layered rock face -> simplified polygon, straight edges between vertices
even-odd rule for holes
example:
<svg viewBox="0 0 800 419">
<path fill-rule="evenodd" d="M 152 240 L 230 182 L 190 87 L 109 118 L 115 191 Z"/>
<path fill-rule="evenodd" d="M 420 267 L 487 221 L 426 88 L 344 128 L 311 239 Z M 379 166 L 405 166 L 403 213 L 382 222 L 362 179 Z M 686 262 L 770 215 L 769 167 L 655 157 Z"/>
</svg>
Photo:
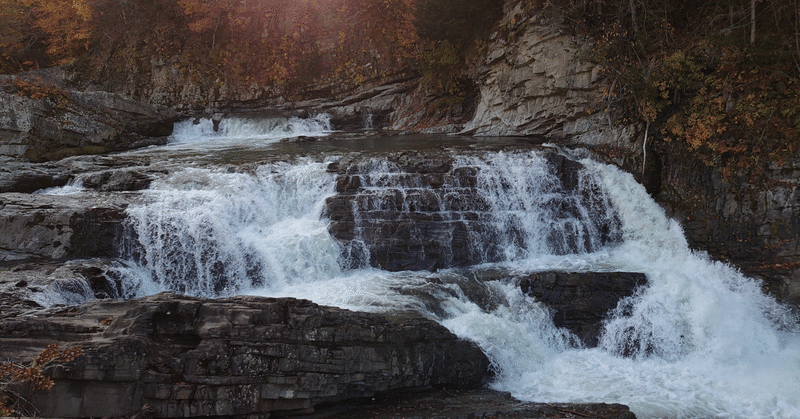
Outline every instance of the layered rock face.
<svg viewBox="0 0 800 419">
<path fill-rule="evenodd" d="M 23 157 L 35 161 L 52 160 L 75 154 L 88 154 L 129 149 L 151 144 L 163 144 L 172 131 L 172 126 L 178 115 L 171 109 L 144 104 L 111 93 L 70 91 L 52 85 L 30 82 L 9 76 L 0 81 L 4 88 L 0 92 L 0 155 Z"/>
<path fill-rule="evenodd" d="M 329 168 L 337 173 L 337 195 L 328 199 L 324 215 L 332 221 L 329 228 L 333 236 L 345 244 L 345 258 L 354 266 L 369 265 L 390 271 L 413 270 L 434 270 L 503 260 L 510 247 L 522 252 L 535 251 L 537 246 L 545 246 L 550 253 L 561 254 L 590 251 L 620 239 L 618 221 L 612 209 L 599 199 L 591 183 L 581 179 L 582 165 L 560 155 L 551 148 L 537 151 L 545 158 L 541 169 L 552 174 L 538 177 L 507 179 L 494 171 L 497 167 L 477 160 L 465 162 L 447 152 L 401 153 L 378 159 L 368 158 L 343 159 Z M 518 191 L 512 190 L 511 182 L 541 183 L 542 195 L 523 185 Z M 525 220 L 529 213 L 540 214 L 542 220 Z M 491 191 L 482 190 L 482 183 L 490 184 Z"/>
<path fill-rule="evenodd" d="M 474 344 L 462 341 L 438 324 L 414 315 L 378 315 L 321 307 L 303 300 L 244 297 L 215 300 L 205 300 L 162 294 L 144 299 L 128 301 L 97 301 L 68 309 L 2 321 L 0 325 L 0 355 L 3 359 L 26 360 L 55 340 L 82 346 L 85 355 L 67 366 L 58 366 L 51 371 L 57 385 L 32 401 L 45 417 L 121 416 L 137 412 L 147 403 L 156 417 L 249 416 L 269 417 L 270 413 L 310 413 L 316 405 L 406 389 L 435 387 L 461 389 L 475 387 L 488 376 L 488 360 Z"/>
<path fill-rule="evenodd" d="M 117 241 L 122 232 L 122 222 L 125 217 L 124 211 L 127 204 L 126 198 L 118 196 L 106 196 L 102 199 L 88 199 L 80 195 L 57 196 L 14 193 L 0 194 L 0 257 L 0 261 L 8 261 L 32 259 L 62 259 L 92 257 L 117 257 Z"/>
<path fill-rule="evenodd" d="M 691 247 L 708 251 L 712 257 L 730 262 L 739 267 L 747 274 L 764 280 L 766 289 L 781 300 L 800 307 L 800 216 L 800 155 L 782 165 L 773 164 L 766 168 L 765 180 L 758 184 L 751 183 L 747 177 L 740 177 L 729 182 L 724 179 L 717 170 L 692 157 L 677 144 L 671 144 L 662 155 L 662 187 L 657 199 L 681 222 Z"/>
<path fill-rule="evenodd" d="M 483 64 L 478 67 L 480 97 L 474 118 L 464 128 L 463 132 L 481 136 L 501 135 L 545 137 L 551 139 L 567 139 L 581 143 L 623 143 L 634 133 L 623 127 L 612 127 L 602 113 L 593 113 L 602 100 L 598 65 L 582 60 L 581 56 L 590 45 L 564 33 L 555 23 L 551 24 L 541 14 L 528 11 L 524 2 L 508 1 L 498 31 L 492 35 Z"/>
</svg>

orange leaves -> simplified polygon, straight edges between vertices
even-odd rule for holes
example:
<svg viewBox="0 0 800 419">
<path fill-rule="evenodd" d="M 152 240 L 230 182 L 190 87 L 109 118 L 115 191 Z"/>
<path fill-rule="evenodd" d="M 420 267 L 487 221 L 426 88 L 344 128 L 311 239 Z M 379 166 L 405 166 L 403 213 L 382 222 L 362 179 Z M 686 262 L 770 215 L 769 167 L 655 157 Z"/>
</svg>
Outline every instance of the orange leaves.
<svg viewBox="0 0 800 419">
<path fill-rule="evenodd" d="M 92 31 L 93 8 L 89 0 L 24 0 L 36 13 L 34 25 L 48 35 L 47 52 L 59 62 L 73 61 L 79 51 L 88 49 Z"/>
<path fill-rule="evenodd" d="M 61 351 L 59 343 L 53 343 L 38 355 L 37 359 L 27 364 L 8 362 L 0 363 L 0 414 L 16 413 L 18 415 L 24 415 L 30 406 L 27 401 L 34 393 L 52 388 L 54 384 L 53 380 L 45 375 L 44 367 L 53 363 L 65 364 L 73 361 L 83 353 L 81 347 L 70 347 Z M 11 410 L 3 410 L 5 405 Z"/>
</svg>

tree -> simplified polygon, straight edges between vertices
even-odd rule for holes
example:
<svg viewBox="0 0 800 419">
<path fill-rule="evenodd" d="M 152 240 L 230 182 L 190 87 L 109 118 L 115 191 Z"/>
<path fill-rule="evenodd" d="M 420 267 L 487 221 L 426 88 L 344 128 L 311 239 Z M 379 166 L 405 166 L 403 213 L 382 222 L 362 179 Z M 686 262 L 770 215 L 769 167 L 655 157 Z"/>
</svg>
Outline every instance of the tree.
<svg viewBox="0 0 800 419">
<path fill-rule="evenodd" d="M 88 50 L 92 32 L 92 20 L 94 12 L 94 5 L 91 0 L 21 0 L 24 5 L 31 7 L 35 14 L 34 25 L 47 36 L 47 51 L 57 65 L 72 61 L 83 51 Z"/>
</svg>

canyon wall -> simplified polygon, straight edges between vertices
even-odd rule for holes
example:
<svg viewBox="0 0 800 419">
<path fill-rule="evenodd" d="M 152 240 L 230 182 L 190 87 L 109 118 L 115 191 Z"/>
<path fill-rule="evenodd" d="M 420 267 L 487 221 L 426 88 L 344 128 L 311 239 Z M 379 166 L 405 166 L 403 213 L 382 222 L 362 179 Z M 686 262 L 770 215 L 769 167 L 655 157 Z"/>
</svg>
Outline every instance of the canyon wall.
<svg viewBox="0 0 800 419">
<path fill-rule="evenodd" d="M 519 0 L 508 0 L 505 5 L 505 13 L 490 41 L 484 59 L 473 69 L 480 91 L 475 114 L 464 126 L 463 132 L 478 136 L 510 135 L 539 137 L 566 146 L 583 146 L 595 151 L 601 159 L 616 164 L 632 174 L 682 226 L 692 247 L 707 252 L 714 259 L 732 263 L 749 275 L 764 280 L 765 289 L 783 301 L 800 306 L 800 208 L 799 178 L 800 155 L 786 162 L 772 162 L 759 182 L 745 175 L 725 180 L 717 169 L 706 165 L 685 146 L 660 143 L 652 138 L 644 155 L 644 130 L 640 126 L 614 124 L 605 110 L 601 67 L 585 59 L 591 42 L 568 35 L 541 13 L 529 12 Z"/>
</svg>

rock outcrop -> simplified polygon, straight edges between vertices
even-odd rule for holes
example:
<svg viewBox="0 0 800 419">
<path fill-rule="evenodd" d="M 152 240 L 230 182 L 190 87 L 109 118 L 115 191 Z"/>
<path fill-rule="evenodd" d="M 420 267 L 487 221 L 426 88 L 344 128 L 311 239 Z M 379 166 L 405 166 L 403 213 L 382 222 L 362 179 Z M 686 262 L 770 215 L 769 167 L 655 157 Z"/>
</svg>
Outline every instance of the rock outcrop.
<svg viewBox="0 0 800 419">
<path fill-rule="evenodd" d="M 662 187 L 657 199 L 681 223 L 691 247 L 707 251 L 714 258 L 732 263 L 747 274 L 764 280 L 765 289 L 783 301 L 800 306 L 800 154 L 783 165 L 775 163 L 766 168 L 763 178 L 757 182 L 744 175 L 726 182 L 716 168 L 709 167 L 677 144 L 671 144 L 662 154 Z"/>
<path fill-rule="evenodd" d="M 624 405 L 596 403 L 581 404 L 544 403 L 523 402 L 513 398 L 509 394 L 490 390 L 452 391 L 445 390 L 406 395 L 402 398 L 388 397 L 373 401 L 363 401 L 355 403 L 338 405 L 330 409 L 317 412 L 308 418 L 313 419 L 333 418 L 342 419 L 391 419 L 414 418 L 458 419 L 494 418 L 499 419 L 549 419 L 572 418 L 617 419 L 635 419 L 635 415 Z"/>
<path fill-rule="evenodd" d="M 639 273 L 613 272 L 589 272 L 577 273 L 551 271 L 531 274 L 519 279 L 521 290 L 526 294 L 545 304 L 553 310 L 553 321 L 555 326 L 565 328 L 574 334 L 588 347 L 597 346 L 603 323 L 609 312 L 616 308 L 622 298 L 633 295 L 636 289 L 647 282 L 646 275 Z"/>
<path fill-rule="evenodd" d="M 378 160 L 371 156 L 341 159 L 329 169 L 337 173 L 337 194 L 327 200 L 324 216 L 332 221 L 329 228 L 333 236 L 345 244 L 345 259 L 355 266 L 369 265 L 390 271 L 413 270 L 434 270 L 503 260 L 504 248 L 510 245 L 498 237 L 525 236 L 528 228 L 519 219 L 508 224 L 497 218 L 508 212 L 494 207 L 487 196 L 479 190 L 477 178 L 481 168 L 476 166 L 458 166 L 450 152 L 432 151 L 394 153 Z M 581 164 L 566 158 L 552 149 L 543 148 L 539 151 L 547 160 L 548 169 L 557 178 L 548 197 L 542 199 L 548 215 L 553 217 L 552 227 L 536 233 L 546 237 L 547 245 L 557 254 L 573 253 L 583 249 L 592 250 L 588 230 L 599 231 L 596 245 L 601 246 L 618 240 L 618 221 L 612 209 L 595 200 L 591 190 L 579 187 Z M 560 221 L 577 224 L 574 229 L 560 229 Z M 521 246 L 522 238 L 511 238 Z M 369 260 L 362 260 L 368 252 Z"/>
<path fill-rule="evenodd" d="M 0 81 L 0 155 L 23 157 L 33 161 L 53 160 L 77 154 L 95 154 L 112 151 L 129 149 L 154 144 L 163 144 L 171 133 L 173 124 L 179 115 L 169 108 L 149 105 L 127 99 L 115 94 L 103 92 L 87 92 L 67 90 L 57 86 L 15 77 L 6 77 Z"/>
<path fill-rule="evenodd" d="M 551 140 L 558 139 L 579 143 L 616 142 L 624 143 L 634 133 L 628 128 L 611 126 L 603 113 L 595 113 L 603 99 L 600 67 L 582 58 L 591 44 L 566 34 L 556 23 L 548 22 L 543 13 L 528 10 L 524 2 L 506 1 L 504 17 L 492 36 L 482 63 L 477 69 L 480 97 L 474 117 L 464 128 L 463 133 L 485 136 L 503 135 L 544 137 Z"/>
<path fill-rule="evenodd" d="M 412 314 L 369 314 L 319 306 L 307 301 L 248 297 L 208 300 L 162 294 L 140 300 L 122 301 L 95 301 L 78 306 L 0 321 L 0 358 L 16 360 L 30 359 L 51 342 L 68 342 L 82 347 L 84 354 L 70 365 L 50 367 L 56 385 L 32 400 L 44 417 L 91 417 L 133 415 L 148 404 L 154 417 L 197 417 L 202 416 L 269 417 L 271 413 L 289 414 L 310 413 L 319 404 L 371 397 L 391 391 L 434 388 L 468 389 L 479 385 L 488 375 L 489 361 L 474 344 L 461 340 L 438 324 Z"/>
<path fill-rule="evenodd" d="M 94 257 L 117 257 L 117 240 L 121 235 L 127 199 L 119 195 L 92 196 L 87 199 L 86 194 L 58 195 L 8 193 L 0 195 L 0 262 L 15 261 L 31 259 L 64 259 Z"/>
</svg>

